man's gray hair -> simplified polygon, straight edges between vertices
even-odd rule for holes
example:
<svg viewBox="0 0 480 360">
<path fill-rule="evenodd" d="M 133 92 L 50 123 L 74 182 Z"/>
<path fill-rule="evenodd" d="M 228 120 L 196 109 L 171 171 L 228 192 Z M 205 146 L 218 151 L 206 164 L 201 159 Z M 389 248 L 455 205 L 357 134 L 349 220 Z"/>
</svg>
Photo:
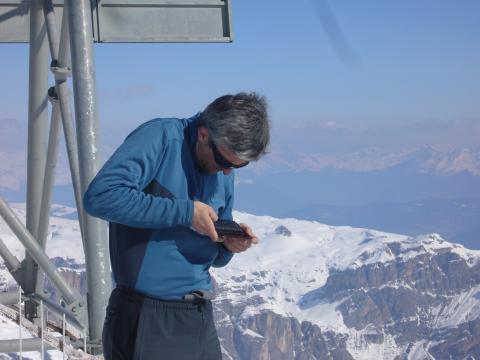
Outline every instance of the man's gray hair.
<svg viewBox="0 0 480 360">
<path fill-rule="evenodd" d="M 210 139 L 217 145 L 224 145 L 233 152 L 241 159 L 247 161 L 258 160 L 261 156 L 265 154 L 270 140 L 270 126 L 267 111 L 267 106 L 265 98 L 255 93 L 246 93 L 242 92 L 234 95 L 225 95 L 218 98 L 208 105 L 201 115 L 200 125 L 206 127 L 209 132 Z"/>
</svg>

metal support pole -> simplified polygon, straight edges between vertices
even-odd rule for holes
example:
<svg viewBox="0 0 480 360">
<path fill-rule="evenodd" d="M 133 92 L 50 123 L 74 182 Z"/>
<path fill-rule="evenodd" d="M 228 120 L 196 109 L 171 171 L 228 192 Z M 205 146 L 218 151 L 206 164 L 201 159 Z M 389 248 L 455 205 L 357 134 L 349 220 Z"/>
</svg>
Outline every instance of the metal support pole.
<svg viewBox="0 0 480 360">
<path fill-rule="evenodd" d="M 0 257 L 4 259 L 4 262 L 7 269 L 14 278 L 16 282 L 20 285 L 23 279 L 23 275 L 21 263 L 19 261 L 10 251 L 0 237 Z M 0 303 L 5 304 L 5 301 L 8 301 L 8 293 L 0 293 Z M 6 296 L 7 297 L 2 299 L 2 296 Z M 10 303 L 12 304 L 16 302 Z"/>
<path fill-rule="evenodd" d="M 56 101 L 58 98 L 55 93 L 51 93 L 52 88 L 49 88 L 49 95 L 52 102 L 52 112 L 50 124 L 50 131 L 48 139 L 48 147 L 44 174 L 44 178 L 42 182 L 43 188 L 40 206 L 39 225 L 33 234 L 37 236 L 37 240 L 43 249 L 45 249 L 46 236 L 48 232 L 49 216 L 52 189 L 54 182 L 54 174 L 58 156 L 59 131 L 60 123 L 60 112 Z M 57 60 L 59 48 L 58 35 L 55 23 L 52 24 L 52 16 L 54 19 L 53 6 L 52 2 L 43 1 L 43 9 L 44 13 L 52 63 Z M 38 279 L 42 276 L 37 276 L 37 284 L 36 289 L 39 290 Z M 40 284 L 40 291 L 42 287 Z M 51 13 L 49 12 L 51 8 Z"/>
<path fill-rule="evenodd" d="M 86 248 L 84 230 L 84 214 L 82 198 L 82 193 L 80 181 L 80 172 L 79 157 L 75 137 L 75 133 L 72 115 L 70 110 L 69 101 L 68 88 L 66 82 L 57 84 L 57 93 L 59 97 L 59 101 L 62 117 L 64 134 L 69 164 L 77 210 L 84 251 L 86 252 Z"/>
<path fill-rule="evenodd" d="M 52 69 L 55 79 L 56 87 L 50 89 L 53 106 L 44 182 L 38 233 L 38 240 L 43 249 L 45 249 L 49 222 L 49 215 L 51 203 L 51 194 L 54 183 L 54 171 L 58 156 L 58 142 L 60 122 L 60 114 L 62 114 L 67 150 L 69 156 L 72 182 L 74 186 L 74 191 L 77 204 L 77 209 L 81 232 L 83 235 L 82 226 L 82 214 L 83 206 L 78 200 L 80 197 L 80 187 L 78 159 L 78 154 L 76 150 L 76 145 L 73 133 L 73 123 L 69 103 L 68 87 L 66 82 L 67 78 L 70 74 L 69 61 L 70 44 L 68 31 L 68 13 L 65 5 L 62 20 L 62 24 L 61 33 L 59 38 L 53 4 L 51 0 L 43 0 L 43 6 L 52 61 Z M 40 268 L 37 273 L 36 288 L 36 294 L 43 294 L 43 272 Z"/>
<path fill-rule="evenodd" d="M 78 153 L 75 138 L 75 134 L 73 124 L 73 118 L 70 110 L 69 97 L 69 92 L 66 79 L 69 74 L 70 61 L 69 60 L 70 44 L 68 24 L 68 2 L 64 2 L 64 7 L 60 37 L 59 40 L 53 5 L 51 0 L 44 0 L 43 3 L 51 54 L 52 61 L 56 63 L 56 67 L 52 69 L 54 73 L 56 85 L 56 93 L 58 97 L 62 117 L 65 140 L 76 204 L 81 233 L 82 233 L 82 241 L 84 240 L 83 231 L 83 207 L 80 182 Z M 83 245 L 85 249 L 85 243 Z"/>
<path fill-rule="evenodd" d="M 71 289 L 43 251 L 43 250 L 23 224 L 8 206 L 2 198 L 0 198 L 0 215 L 12 231 L 17 237 L 37 264 L 39 264 L 58 289 L 67 303 L 71 304 L 77 301 L 82 297 Z"/>
<path fill-rule="evenodd" d="M 52 61 L 58 61 L 58 57 L 60 45 L 59 43 L 60 39 L 56 23 L 53 4 L 51 0 L 43 0 L 42 2 L 44 15 L 47 28 L 48 39 L 51 57 Z"/>
<path fill-rule="evenodd" d="M 41 360 L 44 360 L 44 355 L 45 351 L 44 346 L 44 312 L 43 301 L 40 301 L 40 319 L 41 325 L 40 329 L 41 335 Z"/>
<path fill-rule="evenodd" d="M 20 285 L 19 287 L 19 304 L 18 302 L 19 310 L 19 356 L 20 360 L 22 359 L 22 315 L 22 290 Z"/>
<path fill-rule="evenodd" d="M 43 181 L 43 190 L 40 217 L 40 221 L 37 233 L 37 241 L 44 250 L 47 239 L 50 208 L 52 196 L 52 190 L 55 179 L 55 168 L 57 165 L 59 136 L 60 130 L 60 109 L 57 103 L 53 103 L 52 118 L 50 122 L 50 134 L 48 138 L 48 142 L 47 161 L 45 169 L 45 177 Z M 37 278 L 37 293 L 39 288 L 41 289 L 44 287 L 38 283 L 39 278 Z M 40 276 L 41 271 L 38 272 Z"/>
<path fill-rule="evenodd" d="M 36 232 L 38 228 L 39 215 L 45 164 L 48 122 L 47 99 L 48 77 L 48 52 L 41 0 L 32 0 L 30 4 L 30 44 L 29 67 L 29 97 L 28 142 L 27 181 L 27 207 L 26 222 L 27 228 L 36 238 Z M 28 254 L 25 259 L 23 288 L 27 293 L 35 291 L 36 265 Z M 36 317 L 36 307 L 30 303 L 26 303 L 26 315 L 31 319 Z"/>
<path fill-rule="evenodd" d="M 43 184 L 43 189 L 39 227 L 37 233 L 37 240 L 41 248 L 45 250 L 48 231 L 50 207 L 51 205 L 51 195 L 54 182 L 54 173 L 58 156 L 59 135 L 60 125 L 60 112 L 58 104 L 54 103 L 53 105 L 50 129 L 45 176 Z M 43 291 L 43 271 L 38 268 L 37 273 L 35 292 L 40 293 Z"/>
<path fill-rule="evenodd" d="M 65 337 L 66 325 L 66 321 L 65 314 L 63 314 L 62 321 L 62 349 L 61 347 L 62 353 L 62 359 L 65 359 Z"/>
<path fill-rule="evenodd" d="M 68 10 L 70 31 L 74 93 L 77 133 L 77 140 L 79 151 L 81 189 L 83 194 L 89 183 L 97 173 L 101 165 L 99 153 L 98 126 L 98 119 L 96 105 L 95 70 L 93 52 L 93 43 L 90 0 L 68 1 Z M 108 254 L 107 231 L 106 223 L 96 218 L 84 215 L 85 254 L 87 271 L 88 291 L 87 295 L 89 318 L 89 336 L 92 341 L 100 341 L 107 302 L 111 290 L 110 265 Z"/>
<path fill-rule="evenodd" d="M 12 273 L 16 271 L 20 268 L 21 265 L 19 261 L 9 250 L 1 238 L 0 239 L 0 255 L 4 260 L 6 266 L 9 272 Z"/>
</svg>

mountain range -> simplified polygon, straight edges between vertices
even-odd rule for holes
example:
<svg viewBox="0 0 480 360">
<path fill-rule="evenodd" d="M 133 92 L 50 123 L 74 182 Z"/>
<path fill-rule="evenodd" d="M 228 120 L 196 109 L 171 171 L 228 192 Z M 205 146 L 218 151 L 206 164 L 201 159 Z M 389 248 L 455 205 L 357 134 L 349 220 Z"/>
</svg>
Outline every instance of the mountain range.
<svg viewBox="0 0 480 360">
<path fill-rule="evenodd" d="M 376 146 L 371 143 L 350 142 L 336 148 L 344 148 L 343 152 L 319 151 L 321 146 L 312 134 L 310 140 L 300 141 L 306 130 L 302 130 L 292 138 L 284 134 L 266 157 L 246 168 L 237 170 L 236 181 L 236 206 L 238 210 L 253 214 L 280 217 L 291 217 L 328 223 L 332 225 L 347 225 L 372 228 L 415 236 L 436 231 L 442 236 L 471 248 L 480 248 L 477 234 L 480 226 L 477 221 L 480 202 L 480 148 L 473 146 L 434 146 L 398 147 Z M 24 202 L 26 198 L 26 142 L 27 124 L 14 119 L 0 119 L 0 195 L 9 201 Z M 56 182 L 53 194 L 53 201 L 71 206 L 75 205 L 66 156 L 62 145 L 56 170 Z M 337 129 L 331 124 L 326 124 L 319 133 L 324 135 L 321 141 L 333 143 L 324 132 Z M 105 158 L 112 153 L 112 147 L 104 147 Z M 330 136 L 341 136 L 334 132 Z"/>
<path fill-rule="evenodd" d="M 405 171 L 421 173 L 433 173 L 437 175 L 448 175 L 465 172 L 480 177 L 480 149 L 476 148 L 454 147 L 436 147 L 424 145 L 414 147 L 402 148 L 394 150 L 370 146 L 357 149 L 353 151 L 340 153 L 332 153 L 302 152 L 298 150 L 289 154 L 280 151 L 272 153 L 271 157 L 259 162 L 255 170 L 259 173 L 269 170 L 274 172 L 280 169 L 298 172 L 307 171 L 318 171 L 326 168 L 356 172 L 381 171 L 398 167 L 403 167 Z"/>
<path fill-rule="evenodd" d="M 347 226 L 331 226 L 312 221 L 253 215 L 235 211 L 234 216 L 237 221 L 249 223 L 261 241 L 245 253 L 236 255 L 226 267 L 212 270 L 217 297 L 214 301 L 216 322 L 225 359 L 251 360 L 362 359 L 475 359 L 480 357 L 480 251 L 469 250 L 461 245 L 448 242 L 436 233 L 416 237 Z M 68 218 L 75 209 L 56 205 L 53 209 L 47 252 L 68 279 L 84 292 L 83 252 L 77 222 Z M 20 259 L 22 255 L 21 246 L 0 221 L 0 236 Z M 13 288 L 12 279 L 3 267 L 0 271 L 0 288 Z M 25 217 L 24 204 L 13 204 L 18 216 Z"/>
<path fill-rule="evenodd" d="M 377 173 L 400 168 L 402 172 L 410 174 L 430 174 L 438 176 L 446 176 L 460 174 L 469 174 L 475 176 L 480 176 L 480 148 L 476 146 L 435 146 L 424 144 L 413 146 L 392 148 L 385 146 L 377 146 L 367 143 L 363 146 L 357 143 L 356 148 L 345 147 L 345 151 L 337 152 L 327 151 L 323 152 L 313 149 L 299 138 L 296 144 L 286 141 L 283 145 L 277 141 L 271 152 L 264 158 L 250 166 L 248 171 L 244 173 L 246 177 L 253 175 L 311 172 L 316 172 L 327 169 L 358 173 L 375 172 Z M 0 189 L 18 190 L 26 181 L 26 168 L 27 128 L 26 122 L 9 118 L 0 118 Z M 69 172 L 63 144 L 60 153 L 60 160 L 56 170 L 58 175 L 56 182 L 60 185 L 69 183 Z M 103 146 L 104 160 L 112 154 L 113 150 L 110 144 Z"/>
</svg>

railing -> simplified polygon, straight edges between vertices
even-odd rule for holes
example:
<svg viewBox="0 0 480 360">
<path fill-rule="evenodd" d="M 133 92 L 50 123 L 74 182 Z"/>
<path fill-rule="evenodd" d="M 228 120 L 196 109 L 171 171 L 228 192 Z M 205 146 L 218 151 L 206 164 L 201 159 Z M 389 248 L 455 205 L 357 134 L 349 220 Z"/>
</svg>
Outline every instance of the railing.
<svg viewBox="0 0 480 360">
<path fill-rule="evenodd" d="M 0 314 L 18 324 L 19 328 L 18 339 L 0 340 L 0 353 L 18 352 L 21 360 L 24 351 L 40 351 L 41 359 L 43 360 L 46 350 L 56 349 L 62 352 L 64 359 L 100 359 L 100 357 L 91 355 L 75 349 L 79 347 L 87 351 L 87 342 L 85 329 L 81 330 L 67 321 L 66 313 L 62 313 L 62 319 L 61 324 L 47 319 L 43 300 L 39 300 L 40 314 L 40 325 L 36 325 L 31 322 L 22 315 L 23 303 L 26 298 L 19 287 L 17 298 L 17 303 L 9 306 L 0 303 Z M 22 334 L 22 330 L 25 330 L 36 338 L 25 338 Z M 61 333 L 62 337 L 55 336 L 52 332 Z M 51 330 L 46 332 L 46 328 Z M 76 345 L 74 348 L 72 344 Z"/>
</svg>

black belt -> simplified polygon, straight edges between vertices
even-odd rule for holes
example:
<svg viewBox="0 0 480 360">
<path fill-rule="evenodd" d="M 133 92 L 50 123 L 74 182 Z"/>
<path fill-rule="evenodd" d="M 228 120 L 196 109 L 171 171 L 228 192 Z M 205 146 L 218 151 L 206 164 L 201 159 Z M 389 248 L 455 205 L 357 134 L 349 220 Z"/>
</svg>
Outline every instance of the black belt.
<svg viewBox="0 0 480 360">
<path fill-rule="evenodd" d="M 189 293 L 184 295 L 181 299 L 166 299 L 156 298 L 136 291 L 130 288 L 121 285 L 117 285 L 116 289 L 117 289 L 123 293 L 128 295 L 130 299 L 135 301 L 142 302 L 142 300 L 146 298 L 159 301 L 166 302 L 175 302 L 182 301 L 193 302 L 197 302 L 200 300 L 212 300 L 214 297 L 214 293 L 210 291 L 199 290 L 195 290 Z"/>
</svg>

